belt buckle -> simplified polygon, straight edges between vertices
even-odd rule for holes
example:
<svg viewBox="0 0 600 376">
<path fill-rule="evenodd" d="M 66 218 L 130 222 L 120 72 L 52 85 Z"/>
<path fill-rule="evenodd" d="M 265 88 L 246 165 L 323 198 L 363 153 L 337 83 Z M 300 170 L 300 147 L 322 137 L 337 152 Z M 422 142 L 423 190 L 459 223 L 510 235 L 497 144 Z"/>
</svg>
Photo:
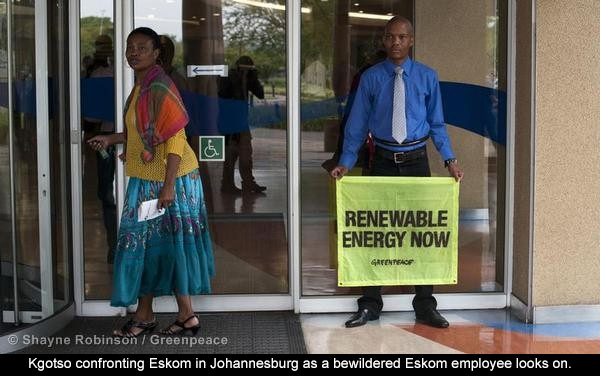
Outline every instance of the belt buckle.
<svg viewBox="0 0 600 376">
<path fill-rule="evenodd" d="M 407 152 L 394 152 L 394 162 L 397 164 L 402 163 L 404 162 L 403 157 L 406 153 Z"/>
</svg>

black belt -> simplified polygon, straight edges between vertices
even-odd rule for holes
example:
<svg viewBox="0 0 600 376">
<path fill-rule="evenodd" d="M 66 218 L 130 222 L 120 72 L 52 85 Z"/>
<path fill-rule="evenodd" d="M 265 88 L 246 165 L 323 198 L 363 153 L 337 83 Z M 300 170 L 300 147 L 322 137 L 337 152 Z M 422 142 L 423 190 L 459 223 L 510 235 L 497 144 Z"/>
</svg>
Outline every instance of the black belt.
<svg viewBox="0 0 600 376">
<path fill-rule="evenodd" d="M 414 146 L 424 142 L 428 140 L 429 139 L 429 135 L 427 135 L 419 139 L 412 141 L 406 141 L 400 144 L 400 143 L 385 140 L 374 137 L 372 138 L 374 139 L 376 143 L 383 145 L 394 147 L 405 147 Z"/>
<path fill-rule="evenodd" d="M 414 150 L 403 152 L 396 152 L 388 150 L 378 146 L 375 149 L 375 153 L 380 156 L 386 159 L 391 160 L 398 164 L 414 160 L 426 156 L 426 149 L 425 145 Z"/>
</svg>

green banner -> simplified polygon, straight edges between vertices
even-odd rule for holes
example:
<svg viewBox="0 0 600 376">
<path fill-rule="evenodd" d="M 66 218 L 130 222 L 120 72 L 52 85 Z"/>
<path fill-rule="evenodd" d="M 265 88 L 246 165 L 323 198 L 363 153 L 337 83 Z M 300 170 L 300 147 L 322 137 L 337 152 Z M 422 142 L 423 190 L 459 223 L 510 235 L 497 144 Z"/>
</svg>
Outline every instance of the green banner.
<svg viewBox="0 0 600 376">
<path fill-rule="evenodd" d="M 458 209 L 459 184 L 452 178 L 426 177 L 397 177 L 347 176 L 337 182 L 336 191 L 337 203 L 338 257 L 338 285 L 343 287 L 360 286 L 456 284 L 458 259 Z"/>
</svg>

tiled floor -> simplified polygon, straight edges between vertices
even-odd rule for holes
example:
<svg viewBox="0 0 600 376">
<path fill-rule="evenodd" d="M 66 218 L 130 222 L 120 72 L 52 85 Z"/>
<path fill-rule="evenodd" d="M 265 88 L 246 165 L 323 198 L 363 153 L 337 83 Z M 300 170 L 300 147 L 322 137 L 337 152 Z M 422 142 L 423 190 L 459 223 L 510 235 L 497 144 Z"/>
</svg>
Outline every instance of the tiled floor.
<svg viewBox="0 0 600 376">
<path fill-rule="evenodd" d="M 343 325 L 349 314 L 307 314 L 301 316 L 302 325 L 308 353 L 356 353 L 387 354 L 426 353 L 430 354 L 451 353 L 486 354 L 600 354 L 600 322 L 584 323 L 531 325 L 524 324 L 505 310 L 472 310 L 470 311 L 447 311 L 442 313 L 452 325 L 446 329 L 438 329 L 414 323 L 414 314 L 410 312 L 384 312 L 379 321 L 371 321 L 365 326 L 347 329 Z"/>
<path fill-rule="evenodd" d="M 343 325 L 349 314 L 305 314 L 297 316 L 290 312 L 259 312 L 212 314 L 200 315 L 203 324 L 200 336 L 225 336 L 231 339 L 231 346 L 220 348 L 193 348 L 181 349 L 171 346 L 146 348 L 140 347 L 127 348 L 130 353 L 260 353 L 265 354 L 307 352 L 313 354 L 543 354 L 600 354 L 600 322 L 561 324 L 527 325 L 514 318 L 507 310 L 470 310 L 466 311 L 447 311 L 441 312 L 451 324 L 449 328 L 439 329 L 414 323 L 414 314 L 410 312 L 384 312 L 378 321 L 372 321 L 363 326 L 349 329 Z M 56 336 L 95 335 L 101 336 L 122 324 L 124 318 L 77 318 Z M 115 347 L 89 346 L 85 349 L 73 347 L 50 349 L 54 353 L 121 353 L 123 348 Z M 159 315 L 162 327 L 172 320 L 172 315 Z M 48 353 L 48 348 L 29 348 L 26 353 Z"/>
</svg>

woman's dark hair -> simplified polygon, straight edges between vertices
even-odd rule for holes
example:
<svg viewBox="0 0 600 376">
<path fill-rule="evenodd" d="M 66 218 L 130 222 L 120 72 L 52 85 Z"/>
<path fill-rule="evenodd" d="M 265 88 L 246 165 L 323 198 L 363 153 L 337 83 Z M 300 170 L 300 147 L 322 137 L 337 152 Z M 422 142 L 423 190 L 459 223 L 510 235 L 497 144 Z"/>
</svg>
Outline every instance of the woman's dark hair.
<svg viewBox="0 0 600 376">
<path fill-rule="evenodd" d="M 161 44 L 159 36 L 155 31 L 150 28 L 146 27 L 139 27 L 130 32 L 127 39 L 129 40 L 130 37 L 136 34 L 139 34 L 144 35 L 148 37 L 152 40 L 154 49 L 160 49 Z"/>
</svg>

